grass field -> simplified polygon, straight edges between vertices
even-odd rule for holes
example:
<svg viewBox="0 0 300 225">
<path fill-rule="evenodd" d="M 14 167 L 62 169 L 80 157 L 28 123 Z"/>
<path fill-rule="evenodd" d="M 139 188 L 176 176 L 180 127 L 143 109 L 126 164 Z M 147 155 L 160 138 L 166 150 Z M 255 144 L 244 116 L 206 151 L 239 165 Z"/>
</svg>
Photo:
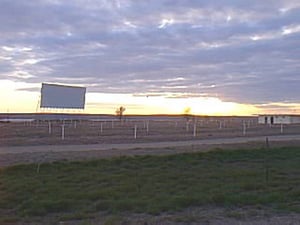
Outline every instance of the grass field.
<svg viewBox="0 0 300 225">
<path fill-rule="evenodd" d="M 39 165 L 39 172 L 36 164 L 14 166 L 0 169 L 0 224 L 19 221 L 27 221 L 39 217 L 45 217 L 54 215 L 60 220 L 82 219 L 92 217 L 96 213 L 103 212 L 115 215 L 122 213 L 144 213 L 154 215 L 169 211 L 176 212 L 193 206 L 226 207 L 241 207 L 248 206 L 259 207 L 263 206 L 276 210 L 300 213 L 300 148 L 282 148 L 278 149 L 265 149 L 224 151 L 220 150 L 204 153 L 193 153 L 164 156 L 145 156 L 125 157 L 79 162 L 58 162 Z"/>
</svg>

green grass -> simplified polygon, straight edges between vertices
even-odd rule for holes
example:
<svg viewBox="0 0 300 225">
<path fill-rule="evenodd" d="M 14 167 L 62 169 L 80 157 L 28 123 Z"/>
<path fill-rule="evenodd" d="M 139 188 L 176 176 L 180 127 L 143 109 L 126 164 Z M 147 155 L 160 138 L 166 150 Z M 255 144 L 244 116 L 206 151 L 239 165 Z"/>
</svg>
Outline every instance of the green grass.
<svg viewBox="0 0 300 225">
<path fill-rule="evenodd" d="M 263 206 L 289 211 L 300 212 L 300 148 L 280 148 L 282 149 L 258 150 L 244 150 L 224 151 L 220 150 L 206 153 L 193 153 L 162 156 L 147 156 L 125 157 L 79 162 L 58 162 L 46 164 L 42 164 L 38 174 L 36 164 L 16 166 L 0 169 L 0 217 L 6 215 L 6 220 L 14 220 L 54 214 L 70 215 L 75 217 L 84 218 L 99 211 L 115 214 L 126 212 L 158 214 L 165 211 L 175 211 L 194 206 L 214 205 L 224 207 Z M 265 169 L 266 165 L 266 161 L 269 169 L 269 178 L 266 182 Z M 15 215 L 13 218 L 7 215 Z"/>
</svg>

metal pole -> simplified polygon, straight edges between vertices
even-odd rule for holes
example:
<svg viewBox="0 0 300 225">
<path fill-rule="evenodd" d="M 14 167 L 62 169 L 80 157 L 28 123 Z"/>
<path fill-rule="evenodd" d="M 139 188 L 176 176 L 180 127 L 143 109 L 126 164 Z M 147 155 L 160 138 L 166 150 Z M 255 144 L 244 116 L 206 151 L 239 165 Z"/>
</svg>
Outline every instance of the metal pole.
<svg viewBox="0 0 300 225">
<path fill-rule="evenodd" d="M 64 127 L 65 129 L 65 124 L 63 124 L 62 126 L 62 130 L 61 137 L 63 141 L 65 138 L 65 131 Z"/>
<path fill-rule="evenodd" d="M 196 137 L 196 132 L 197 126 L 195 122 L 194 125 L 193 136 Z"/>
<path fill-rule="evenodd" d="M 137 125 L 135 125 L 134 130 L 134 139 L 137 139 Z"/>
<path fill-rule="evenodd" d="M 149 132 L 149 121 L 147 121 L 146 126 L 146 131 L 148 135 Z"/>
<path fill-rule="evenodd" d="M 48 134 L 51 134 L 52 130 L 51 127 L 51 123 L 52 122 L 48 121 Z"/>
<path fill-rule="evenodd" d="M 268 153 L 266 152 L 265 155 L 264 159 L 265 175 L 265 180 L 267 187 L 269 183 L 269 172 L 268 157 Z M 266 151 L 267 151 L 268 151 L 270 147 L 269 142 L 269 140 L 267 136 L 266 138 Z"/>
<path fill-rule="evenodd" d="M 243 134 L 245 137 L 246 133 L 246 124 L 247 123 L 243 122 Z"/>
</svg>

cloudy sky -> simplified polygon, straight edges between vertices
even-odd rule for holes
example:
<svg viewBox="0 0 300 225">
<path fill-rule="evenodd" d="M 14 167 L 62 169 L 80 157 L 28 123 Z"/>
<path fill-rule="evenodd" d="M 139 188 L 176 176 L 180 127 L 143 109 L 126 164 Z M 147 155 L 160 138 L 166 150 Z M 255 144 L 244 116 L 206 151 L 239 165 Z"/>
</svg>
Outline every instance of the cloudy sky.
<svg viewBox="0 0 300 225">
<path fill-rule="evenodd" d="M 87 87 L 87 112 L 110 113 L 119 105 L 123 104 L 129 113 L 182 113 L 185 107 L 190 107 L 193 113 L 214 114 L 246 114 L 270 112 L 289 113 L 300 113 L 300 0 L 294 0 L 165 0 L 81 0 L 63 1 L 57 0 L 0 0 L 0 111 L 36 111 L 41 82 L 58 83 L 83 86 Z"/>
</svg>

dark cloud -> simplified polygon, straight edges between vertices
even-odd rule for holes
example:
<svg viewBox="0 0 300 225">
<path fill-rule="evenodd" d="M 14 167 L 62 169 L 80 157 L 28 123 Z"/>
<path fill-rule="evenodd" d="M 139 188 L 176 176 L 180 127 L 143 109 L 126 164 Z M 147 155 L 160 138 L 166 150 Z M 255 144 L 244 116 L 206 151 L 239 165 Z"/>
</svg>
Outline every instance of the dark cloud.
<svg viewBox="0 0 300 225">
<path fill-rule="evenodd" d="M 300 43 L 300 3 L 295 0 L 272 0 L 268 1 L 250 0 L 242 1 L 238 0 L 206 1 L 193 0 L 135 1 L 120 1 L 116 0 L 88 1 L 79 0 L 73 1 L 46 0 L 28 1 L 22 0 L 16 1 L 2 0 L 0 10 L 0 79 L 20 80 L 30 83 L 53 82 L 86 85 L 89 92 L 123 93 L 132 93 L 137 96 L 144 95 L 160 95 L 173 98 L 208 96 L 217 96 L 225 100 L 244 103 L 258 103 L 283 101 L 300 102 L 299 76 Z"/>
</svg>

